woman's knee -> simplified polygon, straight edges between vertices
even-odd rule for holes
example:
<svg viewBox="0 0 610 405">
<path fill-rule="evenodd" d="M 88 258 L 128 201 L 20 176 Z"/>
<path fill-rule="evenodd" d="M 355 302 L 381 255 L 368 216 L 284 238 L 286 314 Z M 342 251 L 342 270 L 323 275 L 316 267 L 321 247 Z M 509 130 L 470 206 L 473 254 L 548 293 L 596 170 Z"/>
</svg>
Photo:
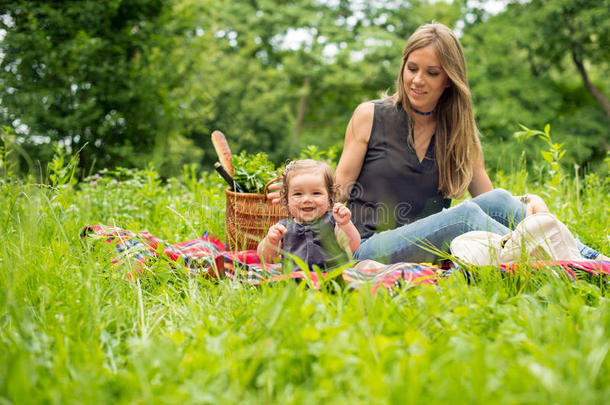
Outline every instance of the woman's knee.
<svg viewBox="0 0 610 405">
<path fill-rule="evenodd" d="M 490 191 L 474 198 L 472 201 L 481 207 L 484 212 L 501 221 L 504 225 L 508 224 L 503 222 L 509 218 L 518 223 L 525 212 L 523 203 L 517 199 L 510 193 L 503 189 L 499 188 Z"/>
<path fill-rule="evenodd" d="M 477 218 L 481 216 L 486 216 L 486 215 L 480 206 L 470 200 L 461 203 L 453 208 L 452 208 L 454 216 L 455 216 L 461 220 L 466 220 L 474 218 Z"/>
<path fill-rule="evenodd" d="M 489 230 L 491 219 L 487 213 L 477 204 L 470 200 L 464 202 L 453 208 L 455 210 L 453 214 L 454 216 L 454 225 L 459 228 L 462 232 L 466 232 L 476 230 Z"/>
<path fill-rule="evenodd" d="M 507 206 L 509 202 L 510 204 L 516 200 L 511 193 L 504 189 L 500 188 L 496 188 L 486 193 L 481 195 L 480 197 L 493 201 L 495 204 L 499 204 L 503 206 Z"/>
</svg>

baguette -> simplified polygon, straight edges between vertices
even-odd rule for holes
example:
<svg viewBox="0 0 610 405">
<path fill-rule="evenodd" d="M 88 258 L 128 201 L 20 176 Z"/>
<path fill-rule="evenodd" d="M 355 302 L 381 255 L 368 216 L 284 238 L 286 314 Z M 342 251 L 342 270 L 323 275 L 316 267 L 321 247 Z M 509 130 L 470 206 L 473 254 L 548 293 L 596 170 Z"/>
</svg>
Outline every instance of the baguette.
<svg viewBox="0 0 610 405">
<path fill-rule="evenodd" d="M 222 132 L 216 130 L 212 132 L 211 137 L 212 142 L 221 164 L 231 176 L 233 175 L 232 154 L 229 146 L 225 136 Z"/>
</svg>

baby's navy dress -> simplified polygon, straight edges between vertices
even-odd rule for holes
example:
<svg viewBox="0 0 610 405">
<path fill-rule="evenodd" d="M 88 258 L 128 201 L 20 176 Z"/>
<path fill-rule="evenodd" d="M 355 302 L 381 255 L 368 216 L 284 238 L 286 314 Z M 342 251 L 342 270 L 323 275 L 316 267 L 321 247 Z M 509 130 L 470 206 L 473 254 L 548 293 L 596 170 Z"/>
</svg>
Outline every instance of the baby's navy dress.
<svg viewBox="0 0 610 405">
<path fill-rule="evenodd" d="M 332 211 L 329 210 L 319 218 L 310 222 L 298 223 L 292 218 L 286 218 L 279 221 L 279 223 L 285 226 L 287 230 L 282 239 L 282 251 L 289 253 L 303 260 L 310 268 L 315 265 L 323 269 L 329 269 L 346 263 L 350 260 L 347 254 L 341 247 L 337 241 L 334 230 L 336 223 L 333 216 Z M 284 260 L 291 261 L 289 255 L 284 254 Z"/>
</svg>

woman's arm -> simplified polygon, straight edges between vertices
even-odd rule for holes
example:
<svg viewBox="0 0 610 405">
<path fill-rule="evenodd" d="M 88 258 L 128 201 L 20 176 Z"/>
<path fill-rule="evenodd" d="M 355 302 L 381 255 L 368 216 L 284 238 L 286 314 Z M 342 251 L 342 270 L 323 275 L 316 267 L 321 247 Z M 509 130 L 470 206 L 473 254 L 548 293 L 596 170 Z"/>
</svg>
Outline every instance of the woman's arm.
<svg viewBox="0 0 610 405">
<path fill-rule="evenodd" d="M 348 124 L 346 132 L 343 151 L 336 169 L 336 181 L 340 188 L 340 200 L 345 201 L 348 197 L 351 190 L 360 173 L 365 157 L 372 128 L 374 115 L 374 103 L 367 102 L 358 106 Z"/>
<path fill-rule="evenodd" d="M 469 186 L 468 189 L 473 198 L 479 195 L 492 190 L 493 186 L 489 177 L 486 172 L 483 160 L 481 160 L 475 167 L 473 171 L 473 177 Z"/>
<path fill-rule="evenodd" d="M 473 177 L 469 187 L 469 191 L 473 198 L 493 189 L 493 186 L 485 170 L 483 161 L 481 161 L 474 170 Z M 550 212 L 546 204 L 542 198 L 533 194 L 529 194 L 522 196 L 513 196 L 526 204 L 526 216 L 536 213 L 545 212 Z"/>
</svg>

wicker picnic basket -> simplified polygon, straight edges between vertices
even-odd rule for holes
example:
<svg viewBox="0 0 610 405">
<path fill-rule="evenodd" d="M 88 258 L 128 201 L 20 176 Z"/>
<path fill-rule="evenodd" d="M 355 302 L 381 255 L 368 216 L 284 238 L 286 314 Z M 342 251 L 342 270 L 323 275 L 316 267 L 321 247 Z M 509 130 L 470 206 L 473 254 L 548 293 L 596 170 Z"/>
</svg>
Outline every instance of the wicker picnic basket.
<svg viewBox="0 0 610 405">
<path fill-rule="evenodd" d="M 225 222 L 226 232 L 226 240 L 229 248 L 233 250 L 245 250 L 256 249 L 259 242 L 265 237 L 269 227 L 276 223 L 281 219 L 287 217 L 288 213 L 282 205 L 272 203 L 267 198 L 267 190 L 268 186 L 279 179 L 279 177 L 270 181 L 265 185 L 263 194 L 253 193 L 238 193 L 226 188 L 226 218 Z"/>
</svg>

